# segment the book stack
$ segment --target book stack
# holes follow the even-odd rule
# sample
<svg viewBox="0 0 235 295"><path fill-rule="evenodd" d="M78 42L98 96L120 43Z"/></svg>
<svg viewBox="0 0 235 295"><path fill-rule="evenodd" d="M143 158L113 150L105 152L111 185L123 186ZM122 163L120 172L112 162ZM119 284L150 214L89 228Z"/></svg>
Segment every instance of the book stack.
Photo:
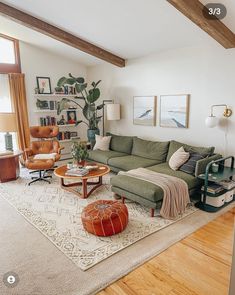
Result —
<svg viewBox="0 0 235 295"><path fill-rule="evenodd" d="M208 185L207 190L207 192L208 192L212 194L216 194L224 190L224 187L223 186L216 183L215 183ZM204 186L202 186L201 190L204 191Z"/></svg>
<svg viewBox="0 0 235 295"><path fill-rule="evenodd" d="M71 139L71 132L67 131L62 131L64 132L59 132L57 136L58 141L59 140L62 140Z"/></svg>
<svg viewBox="0 0 235 295"><path fill-rule="evenodd" d="M80 176L80 177L84 176L89 173L89 170L85 168L74 168L67 170L67 172L65 174L65 175L70 176Z"/></svg>
<svg viewBox="0 0 235 295"><path fill-rule="evenodd" d="M56 119L55 117L47 116L45 117L40 117L40 126L52 126L50 125L55 126L56 124Z"/></svg>

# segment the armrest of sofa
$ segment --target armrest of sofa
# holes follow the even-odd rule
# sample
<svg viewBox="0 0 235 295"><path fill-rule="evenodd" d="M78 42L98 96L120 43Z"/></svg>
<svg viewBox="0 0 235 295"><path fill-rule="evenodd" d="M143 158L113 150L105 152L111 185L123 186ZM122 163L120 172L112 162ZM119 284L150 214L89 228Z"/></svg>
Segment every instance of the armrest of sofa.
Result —
<svg viewBox="0 0 235 295"><path fill-rule="evenodd" d="M201 174L205 173L206 167L210 162L217 160L223 157L219 154L215 154L211 156L197 161L195 169L195 175L196 177L200 175Z"/></svg>

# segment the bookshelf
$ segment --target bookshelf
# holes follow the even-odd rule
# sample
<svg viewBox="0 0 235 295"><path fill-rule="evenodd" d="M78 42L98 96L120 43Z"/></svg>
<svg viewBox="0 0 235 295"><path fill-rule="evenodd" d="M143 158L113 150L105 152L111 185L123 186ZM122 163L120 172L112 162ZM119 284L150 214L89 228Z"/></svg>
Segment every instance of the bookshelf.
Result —
<svg viewBox="0 0 235 295"><path fill-rule="evenodd" d="M57 103L63 98L68 98L72 99L77 95L67 94L59 94L54 93L50 94L34 94L35 104L36 109L34 111L36 117L38 121L38 125L43 126L52 125L56 125L59 127L59 131L58 140L63 148L61 155L61 160L71 159L71 145L73 141L79 141L80 139L78 132L79 127L74 124L57 124L62 117L62 114L66 122L68 120L66 111L75 111L78 119L78 111L77 107L71 103L71 108L66 109L62 111L60 115L57 115ZM37 100L44 101L48 102L47 108L39 109L36 104Z"/></svg>

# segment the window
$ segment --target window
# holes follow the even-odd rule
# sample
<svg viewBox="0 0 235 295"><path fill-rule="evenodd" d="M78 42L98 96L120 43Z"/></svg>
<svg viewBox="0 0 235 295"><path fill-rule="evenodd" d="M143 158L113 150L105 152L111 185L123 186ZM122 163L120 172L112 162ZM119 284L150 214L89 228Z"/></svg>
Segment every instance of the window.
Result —
<svg viewBox="0 0 235 295"><path fill-rule="evenodd" d="M17 73L21 72L20 62L19 49L19 44L18 40L12 38L4 35L0 34L0 73Z"/></svg>
<svg viewBox="0 0 235 295"><path fill-rule="evenodd" d="M12 103L11 102L9 85L8 76L7 74L0 74L0 113L8 113L13 111ZM5 140L4 136L5 134L4 132L0 132L0 150L5 150ZM16 132L12 133L13 137L13 145L16 149L17 146L16 139Z"/></svg>

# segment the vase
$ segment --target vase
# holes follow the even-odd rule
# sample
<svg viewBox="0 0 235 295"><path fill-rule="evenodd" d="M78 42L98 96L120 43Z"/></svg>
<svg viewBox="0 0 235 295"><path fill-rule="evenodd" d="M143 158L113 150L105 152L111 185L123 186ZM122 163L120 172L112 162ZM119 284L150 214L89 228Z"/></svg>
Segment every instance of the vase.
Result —
<svg viewBox="0 0 235 295"><path fill-rule="evenodd" d="M77 162L78 166L82 166L83 167L86 165L86 161L85 160L81 160Z"/></svg>
<svg viewBox="0 0 235 295"><path fill-rule="evenodd" d="M100 130L98 128L96 129L88 129L87 132L87 136L88 140L91 144L91 148L93 148L95 144L95 137L96 133L98 135L100 134Z"/></svg>

